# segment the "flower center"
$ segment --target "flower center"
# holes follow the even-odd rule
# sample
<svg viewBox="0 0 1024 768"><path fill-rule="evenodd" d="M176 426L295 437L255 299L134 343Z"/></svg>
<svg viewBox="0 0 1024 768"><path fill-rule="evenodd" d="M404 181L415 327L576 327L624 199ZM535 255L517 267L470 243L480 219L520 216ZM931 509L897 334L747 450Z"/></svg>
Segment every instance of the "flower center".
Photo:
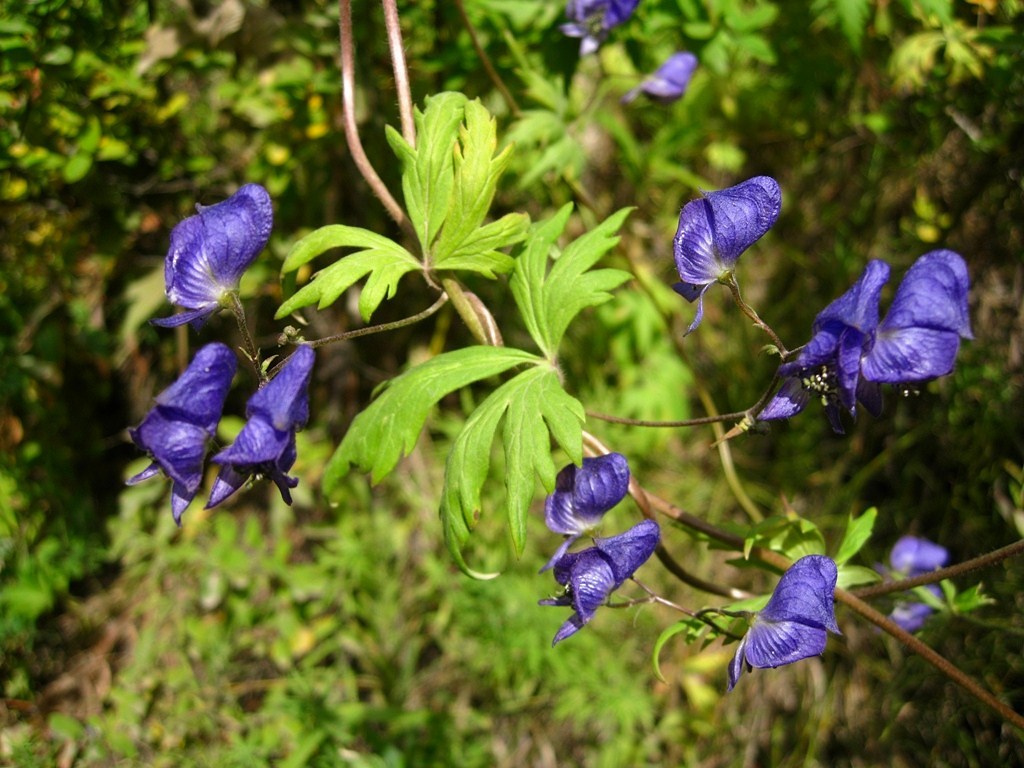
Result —
<svg viewBox="0 0 1024 768"><path fill-rule="evenodd" d="M807 369L802 372L801 385L804 390L815 394L820 397L823 406L838 402L838 383L834 366L824 364L816 369Z"/></svg>

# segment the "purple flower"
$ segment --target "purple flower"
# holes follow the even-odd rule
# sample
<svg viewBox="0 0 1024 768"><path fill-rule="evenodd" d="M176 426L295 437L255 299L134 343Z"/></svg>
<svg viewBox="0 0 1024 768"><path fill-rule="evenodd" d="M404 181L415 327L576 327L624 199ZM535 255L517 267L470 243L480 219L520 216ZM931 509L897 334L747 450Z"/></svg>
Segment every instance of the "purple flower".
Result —
<svg viewBox="0 0 1024 768"><path fill-rule="evenodd" d="M729 668L729 683L728 690L732 690L744 670L754 668L774 668L823 653L828 631L840 633L834 614L834 593L837 581L837 566L831 558L819 555L809 555L798 560L783 574L766 606L751 619L748 631L740 642Z"/></svg>
<svg viewBox="0 0 1024 768"><path fill-rule="evenodd" d="M793 362L783 364L778 371L785 381L779 391L758 416L761 421L789 418L803 410L813 395L821 399L833 431L843 433L840 417L841 409L854 414L858 397L873 415L881 413L881 396L878 388L860 380L861 359L873 336L879 317L878 303L882 287L888 281L890 270L888 264L879 260L871 260L853 287L818 314L812 327L812 338Z"/></svg>
<svg viewBox="0 0 1024 768"><path fill-rule="evenodd" d="M153 324L165 327L174 327L189 322L196 328L201 327L214 312L226 305L230 293L237 290L241 276L266 245L272 229L273 211L269 193L259 184L246 184L226 200L211 206L196 205L198 214L182 221L172 230L170 248L165 261L165 281L168 300L188 310L170 317L152 320Z"/></svg>
<svg viewBox="0 0 1024 768"><path fill-rule="evenodd" d="M693 54L688 52L680 52L674 54L655 72L644 80L640 85L626 93L621 101L628 103L637 97L641 92L653 99L666 104L674 101L683 96L698 65L697 57Z"/></svg>
<svg viewBox="0 0 1024 768"><path fill-rule="evenodd" d="M711 283L729 281L739 256L773 226L781 210L781 191L776 181L768 176L758 176L724 190L704 194L703 198L687 203L681 211L678 228L673 243L675 261L681 281L673 287L690 302L697 301L697 313L686 333L692 332L700 323L703 315L702 299Z"/></svg>
<svg viewBox="0 0 1024 768"><path fill-rule="evenodd" d="M552 646L574 634L591 620L598 607L605 603L611 593L625 582L653 553L660 541L660 528L654 520L644 520L622 534L607 538L595 538L593 547L577 552L566 553L554 564L554 574L557 582L565 587L564 593L558 597L539 601L539 605L571 606L575 612L560 628L553 639Z"/></svg>
<svg viewBox="0 0 1024 768"><path fill-rule="evenodd" d="M565 35L575 38L582 38L580 49L580 56L588 55L596 51L611 29L625 22L634 12L641 0L569 0L565 13L570 22L560 28Z"/></svg>
<svg viewBox="0 0 1024 768"><path fill-rule="evenodd" d="M202 480L204 461L209 441L215 434L224 404L237 364L235 354L223 343L211 343L200 349L186 370L173 385L157 396L155 406L137 428L128 431L133 442L152 457L153 461L148 468L128 480L127 484L132 485L152 477L162 470L172 481L172 512L176 523L180 526L183 513L195 495Z"/></svg>
<svg viewBox="0 0 1024 768"><path fill-rule="evenodd" d="M541 571L551 569L574 542L584 535L592 534L606 512L620 502L628 491L630 475L626 458L617 452L594 458L584 458L582 468L570 464L563 468L557 476L555 491L545 499L545 523L551 531L569 536Z"/></svg>
<svg viewBox="0 0 1024 768"><path fill-rule="evenodd" d="M890 554L890 563L894 572L901 577L912 578L945 567L949 560L949 553L947 549L926 539L912 536L903 536L895 544ZM927 619L933 612L933 608L925 603L914 601L899 601L889 617L907 632L914 632L921 628ZM940 589L935 583L924 586L937 598L943 597Z"/></svg>
<svg viewBox="0 0 1024 768"><path fill-rule="evenodd" d="M874 417L882 411L881 384L915 384L951 373L961 338L971 338L967 301L969 282L963 258L950 250L937 250L920 257L907 272L884 319L879 324L878 299L890 273L887 263L871 260L857 283L818 315L812 328L812 338L795 360L778 368L784 379L783 386L757 417L762 421L789 418L803 410L813 395L820 398L834 432L843 433L840 414L844 409L854 416L858 399Z"/></svg>
<svg viewBox="0 0 1024 768"><path fill-rule="evenodd" d="M309 416L308 390L315 354L311 347L303 345L298 347L275 377L249 399L246 409L247 422L233 443L213 457L212 461L222 466L206 507L208 509L218 505L235 492L250 476L266 476L277 485L285 502L291 504L290 489L298 485L298 479L286 475L296 460L296 431L305 426Z"/></svg>
<svg viewBox="0 0 1024 768"><path fill-rule="evenodd" d="M878 383L907 384L927 381L950 373L953 369L961 338L972 339L967 300L969 281L965 263L957 253L947 250L938 250L927 253L915 261L902 280L887 314L877 329L872 346L862 362L862 372L865 379Z"/></svg>

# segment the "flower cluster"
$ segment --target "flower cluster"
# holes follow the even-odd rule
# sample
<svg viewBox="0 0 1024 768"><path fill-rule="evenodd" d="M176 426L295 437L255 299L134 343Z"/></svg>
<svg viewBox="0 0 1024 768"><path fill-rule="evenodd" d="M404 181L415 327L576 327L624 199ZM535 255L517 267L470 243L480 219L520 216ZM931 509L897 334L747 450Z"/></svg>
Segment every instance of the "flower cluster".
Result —
<svg viewBox="0 0 1024 768"><path fill-rule="evenodd" d="M944 567L949 563L949 553L947 549L926 539L912 536L903 536L895 544L890 554L890 563L893 575L903 578L913 578ZM915 632L921 628L934 609L926 603L915 601L899 601L890 615L894 622L908 632ZM924 587L937 598L941 598L942 594L937 584L929 584Z"/></svg>
<svg viewBox="0 0 1024 768"><path fill-rule="evenodd" d="M265 246L273 223L269 194L259 185L249 183L224 202L200 208L198 214L179 223L173 231L165 266L166 293L169 299L188 311L153 323L172 327L188 322L198 329L237 289L241 275ZM177 525L197 492L202 479L209 443L214 439L237 363L235 354L222 343L211 343L201 348L180 378L156 398L156 405L136 428L128 431L134 443L153 458L149 468L126 481L132 485L162 472L172 480L172 512ZM287 474L296 460L296 432L304 427L309 415L308 388L315 354L310 346L300 346L271 379L250 398L246 407L247 422L233 444L216 454L211 460L222 467L205 508L219 505L251 477L268 476L278 487L286 503L291 503L290 491L299 481Z"/></svg>
<svg viewBox="0 0 1024 768"><path fill-rule="evenodd" d="M554 645L575 633L591 620L597 609L652 555L660 540L660 528L654 520L643 520L624 533L606 538L594 537L592 547L569 553L568 548L584 535L592 535L604 514L625 497L629 483L629 471L625 457L614 453L601 457L584 459L582 468L570 464L558 474L555 491L545 499L545 517L549 530L569 536L542 570L553 569L556 582L565 589L559 596L539 601L540 605L571 606L575 613L560 627L553 640Z"/></svg>
<svg viewBox="0 0 1024 768"><path fill-rule="evenodd" d="M686 332L691 333L700 325L703 315L703 295L714 282L730 282L738 257L773 226L781 210L781 191L776 181L768 176L758 176L724 190L707 193L700 199L689 202L682 209L673 245L676 266L681 281L673 288L690 302L697 301L697 313Z"/></svg>
<svg viewBox="0 0 1024 768"><path fill-rule="evenodd" d="M656 101L667 104L677 100L685 94L698 65L697 57L689 52L678 52L669 57L662 66L649 76L638 86L632 89L623 96L622 101L627 103L633 100L641 93Z"/></svg>
<svg viewBox="0 0 1024 768"><path fill-rule="evenodd" d="M611 29L625 22L636 10L640 0L569 0L566 10L566 16L570 21L560 27L561 31L567 36L581 39L580 56L585 56L595 52L606 38Z"/></svg>
<svg viewBox="0 0 1024 768"><path fill-rule="evenodd" d="M826 644L827 632L840 633L834 614L834 594L838 576L837 567L833 559L820 555L810 555L797 560L781 577L770 599L763 609L751 617L749 630L740 642L730 665L728 690L731 691L744 671L754 668L775 668L823 653Z"/></svg>
<svg viewBox="0 0 1024 768"><path fill-rule="evenodd" d="M964 261L956 252L938 249L920 257L907 272L884 319L879 322L879 296L891 270L885 262L872 260L852 288L825 308L814 320L811 339L794 360L779 367L783 386L757 417L762 421L790 418L804 409L812 397L820 398L834 432L843 433L840 414L844 411L855 417L858 400L875 417L882 412L881 384L909 385L922 383L952 372L961 339L972 339L967 304L969 281Z"/></svg>

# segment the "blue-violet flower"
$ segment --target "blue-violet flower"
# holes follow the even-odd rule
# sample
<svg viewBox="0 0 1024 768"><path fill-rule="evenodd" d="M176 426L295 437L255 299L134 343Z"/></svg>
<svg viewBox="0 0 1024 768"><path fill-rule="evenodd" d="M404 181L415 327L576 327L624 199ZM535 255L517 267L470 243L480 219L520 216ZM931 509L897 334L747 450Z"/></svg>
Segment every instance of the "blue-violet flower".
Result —
<svg viewBox="0 0 1024 768"><path fill-rule="evenodd" d="M703 314L702 297L712 283L730 281L739 256L773 226L781 210L781 191L776 181L768 176L758 176L724 190L706 193L702 198L687 203L681 211L678 228L673 243L675 262L681 281L673 287L689 302L697 301L697 313L686 333L692 332L700 324Z"/></svg>
<svg viewBox="0 0 1024 768"><path fill-rule="evenodd" d="M132 485L152 477L162 470L172 481L172 512L176 523L180 526L183 513L195 495L202 480L204 461L209 441L215 434L224 404L237 364L236 356L225 344L211 343L201 348L185 371L175 383L156 397L156 404L136 429L128 430L133 442L152 457L153 461L148 468L128 480L127 484Z"/></svg>
<svg viewBox="0 0 1024 768"><path fill-rule="evenodd" d="M624 533L612 537L594 539L594 546L581 551L565 553L554 565L555 580L566 589L560 596L539 601L540 605L571 606L575 612L560 628L553 639L552 646L574 634L592 619L598 607L605 603L612 592L623 584L652 554L660 541L660 528L654 520L643 520Z"/></svg>
<svg viewBox="0 0 1024 768"><path fill-rule="evenodd" d="M276 376L249 399L246 409L247 422L237 437L234 443L214 456L212 461L222 466L206 508L211 508L219 504L235 492L251 476L266 476L277 485L285 502L291 504L290 489L298 485L298 479L287 474L297 458L295 432L304 427L309 417L308 390L315 354L311 347L302 344L288 359Z"/></svg>
<svg viewBox="0 0 1024 768"><path fill-rule="evenodd" d="M571 464L561 470L556 479L556 489L545 499L545 521L548 528L554 532L569 536L541 571L551 569L574 542L584 535L592 535L606 512L620 502L628 492L630 474L626 458L617 452L593 458L584 458L582 468Z"/></svg>
<svg viewBox="0 0 1024 768"><path fill-rule="evenodd" d="M581 38L580 56L585 56L595 52L607 36L610 30L626 21L636 9L640 0L569 0L566 10L566 16L570 21L559 28L568 37Z"/></svg>
<svg viewBox="0 0 1024 768"><path fill-rule="evenodd" d="M784 573L765 607L752 617L748 631L740 642L729 668L729 688L730 692L746 668L774 668L824 653L828 631L840 634L834 612L834 593L837 581L837 568L833 559L820 555L809 555L798 560Z"/></svg>
<svg viewBox="0 0 1024 768"><path fill-rule="evenodd" d="M655 100L666 104L675 101L684 95L698 65L698 58L690 52L679 52L674 54L657 70L646 78L640 85L632 89L623 96L622 101L628 103L642 93Z"/></svg>
<svg viewBox="0 0 1024 768"><path fill-rule="evenodd" d="M949 560L949 553L946 548L926 539L907 535L900 538L894 546L890 554L890 564L895 574L904 578L912 578L945 567ZM915 601L898 601L889 617L907 632L915 632L921 628L934 609L926 603ZM929 584L924 587L937 598L941 598L942 592L937 584Z"/></svg>
<svg viewBox="0 0 1024 768"><path fill-rule="evenodd" d="M197 214L182 221L172 229L170 248L165 261L165 281L168 300L188 311L152 321L156 326L171 327L189 322L196 328L200 328L214 312L226 305L231 293L237 290L242 275L266 245L271 232L273 221L272 203L268 192L259 184L246 184L227 200L210 206L197 205Z"/></svg>

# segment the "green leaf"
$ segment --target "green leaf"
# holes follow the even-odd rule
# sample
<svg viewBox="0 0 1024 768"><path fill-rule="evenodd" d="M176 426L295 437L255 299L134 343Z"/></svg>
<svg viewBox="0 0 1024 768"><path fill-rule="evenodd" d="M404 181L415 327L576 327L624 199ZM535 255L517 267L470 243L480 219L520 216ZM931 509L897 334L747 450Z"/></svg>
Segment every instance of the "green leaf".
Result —
<svg viewBox="0 0 1024 768"><path fill-rule="evenodd" d="M399 133L390 127L386 128L387 139L403 166L403 191L407 211L418 237L423 253L429 253L441 229L449 210L454 183L453 169L454 157L453 149L458 136L458 128L463 118L467 98L460 93L446 92L426 98L424 112L416 110L414 116L417 128L416 148L411 147Z"/></svg>
<svg viewBox="0 0 1024 768"><path fill-rule="evenodd" d="M842 541L835 557L836 565L841 565L857 554L870 537L877 517L877 509L873 507L867 510L859 517L855 518L851 515Z"/></svg>
<svg viewBox="0 0 1024 768"><path fill-rule="evenodd" d="M811 9L826 22L832 26L837 26L854 51L859 53L867 26L868 19L872 9L872 0L816 0Z"/></svg>
<svg viewBox="0 0 1024 768"><path fill-rule="evenodd" d="M882 577L874 570L861 566L848 565L840 565L838 572L837 588L842 589L848 589L849 587L880 582Z"/></svg>
<svg viewBox="0 0 1024 768"><path fill-rule="evenodd" d="M981 607L995 603L995 600L982 593L982 584L976 584L959 593L955 593L951 596L947 595L951 603L954 612L960 614L967 613ZM944 581L940 583L945 587L948 582Z"/></svg>
<svg viewBox="0 0 1024 768"><path fill-rule="evenodd" d="M282 268L285 273L295 270L326 251L335 248L348 247L361 249L340 259L315 275L314 279L282 304L275 316L278 320L299 308L316 303L321 310L333 303L344 292L363 277L369 275L359 300L360 313L366 321L385 299L394 296L400 278L408 272L422 269L420 262L404 248L390 239L364 229L342 225L329 225L316 230L299 240L288 255Z"/></svg>
<svg viewBox="0 0 1024 768"><path fill-rule="evenodd" d="M569 324L583 308L598 305L611 298L610 291L632 277L628 272L612 269L591 269L604 254L617 244L619 238L615 234L631 209L621 209L596 228L572 242L548 269L548 257L567 223L572 207L567 205L551 218L532 227L525 247L518 257L510 286L527 328L538 345L549 358L553 358Z"/></svg>
<svg viewBox="0 0 1024 768"><path fill-rule="evenodd" d="M502 372L517 365L537 363L538 357L522 351L501 347L469 347L441 355L411 369L387 383L381 395L357 416L325 469L324 488L326 493L331 494L352 465L370 473L375 484L392 471L402 456L408 454L414 446L431 408L445 395L473 382Z"/></svg>
<svg viewBox="0 0 1024 768"><path fill-rule="evenodd" d="M652 661L655 674L660 681L667 682L660 668L660 655L663 647L671 638L681 633L686 633L685 641L688 645L695 642L708 632L711 628L709 624L699 619L690 617L681 620L665 628L659 636L654 646L652 654Z"/></svg>
<svg viewBox="0 0 1024 768"><path fill-rule="evenodd" d="M506 512L515 554L520 557L525 546L527 517L536 488L537 476L548 493L554 489L556 470L551 454L551 438L577 465L582 462L582 427L585 417L583 406L562 388L556 370L545 364L524 371L498 388L472 413L454 443L446 464L444 490L442 495L441 514L447 545L458 566L471 575L476 575L466 566L461 550L478 520L481 507L481 489L489 473L491 449L499 425L503 419L502 440L505 460Z"/></svg>
<svg viewBox="0 0 1024 768"><path fill-rule="evenodd" d="M749 558L751 551L756 545L782 554L794 561L806 555L825 553L825 542L820 530L810 521L795 515L771 517L757 524L745 538L744 559Z"/></svg>
<svg viewBox="0 0 1024 768"><path fill-rule="evenodd" d="M465 123L459 134L460 140L454 146L454 177L449 206L443 229L431 253L433 266L450 270L457 261L459 269L472 269L492 276L496 265L503 271L509 271L513 263L510 257L496 253L496 249L511 245L524 239L529 218L522 214L511 214L503 219L500 226L487 227L485 234L480 228L491 206L498 181L510 162L512 147L508 145L498 156L494 155L497 146L496 123L479 101L466 102L464 109Z"/></svg>

